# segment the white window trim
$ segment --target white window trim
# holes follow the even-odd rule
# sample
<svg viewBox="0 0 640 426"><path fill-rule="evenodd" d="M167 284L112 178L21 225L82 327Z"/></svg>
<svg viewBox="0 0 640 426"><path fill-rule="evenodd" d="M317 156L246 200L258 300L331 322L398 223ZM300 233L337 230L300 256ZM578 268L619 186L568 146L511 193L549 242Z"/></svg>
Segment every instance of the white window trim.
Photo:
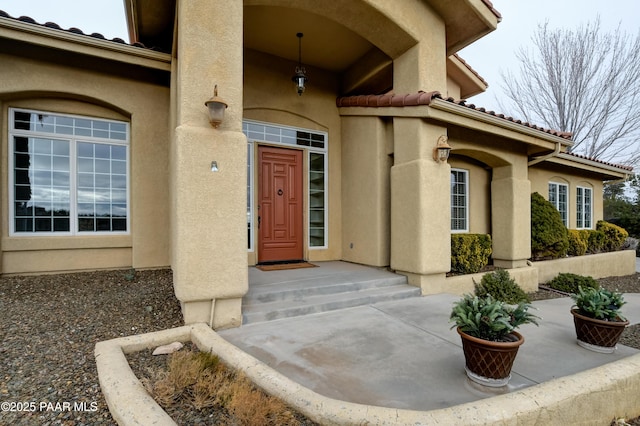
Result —
<svg viewBox="0 0 640 426"><path fill-rule="evenodd" d="M259 121L255 120L243 119L243 123L262 125L297 131L316 133L324 135L324 148L301 145L296 145L275 141L269 141L250 138L247 135L247 140L251 149L255 152L255 145L260 144L278 146L285 148L302 150L306 152L308 165L311 152L320 153L324 154L324 186L325 184L324 203L325 208L324 215L325 222L324 233L324 246L310 246L310 222L309 169L306 176L307 186L307 193L305 210L305 214L307 219L305 224L306 232L306 245L308 250L320 250L329 248L329 219L328 172L328 153L329 141L327 132L291 126L282 125L276 123ZM252 178L250 192L252 224L254 223L253 218L255 199L255 182L252 177L255 172L256 163L251 168ZM255 252L255 230L252 226L251 239L251 247L247 252ZM251 160L256 160L254 155Z"/></svg>
<svg viewBox="0 0 640 426"><path fill-rule="evenodd" d="M593 188L586 186L576 186L576 203L578 199L577 194L578 189L583 189L582 202L582 222L584 225L585 221L586 212L585 205L585 197L586 191L590 191L589 215L591 221L590 226L576 227L576 229L593 229ZM578 221L576 217L576 226ZM577 210L577 205L576 208Z"/></svg>
<svg viewBox="0 0 640 426"><path fill-rule="evenodd" d="M325 152L308 150L307 155L307 162L310 168L310 161L311 153L314 152L323 154L324 170L324 177L323 175L324 184L324 246L311 246L310 237L311 239L311 219L310 215L311 197L311 189L310 187L311 183L309 178L307 178L307 215L309 216L307 222L307 246L309 250L313 250L328 249L328 214L329 208L328 201L328 154Z"/></svg>
<svg viewBox="0 0 640 426"><path fill-rule="evenodd" d="M569 228L571 213L570 204L571 206L569 187L570 186L566 183L553 181L549 181L549 185L554 185L556 188L556 202L552 203L556 209L560 212L559 207L559 201L560 203L559 196L560 194L559 187L563 185L566 189L566 224L563 220L565 227ZM561 218L562 220L562 213Z"/></svg>
<svg viewBox="0 0 640 426"><path fill-rule="evenodd" d="M8 163L9 207L9 236L22 238L71 236L76 237L112 236L131 235L131 207L130 196L131 192L130 185L131 174L130 159L130 123L117 120L112 120L99 117L59 113L55 112L20 108L8 108L8 115L9 130L8 139L8 149L9 159ZM68 141L71 162L69 182L70 196L69 231L29 232L15 232L15 226L14 145L14 136L29 137L38 137ZM78 231L77 203L77 142L99 143L103 144L125 146L127 171L126 176L126 227L127 231L98 231L94 232L84 231ZM32 131L15 129L14 111L29 113L45 114L82 119L91 119L122 124L126 126L126 140L120 140Z"/></svg>
<svg viewBox="0 0 640 426"><path fill-rule="evenodd" d="M251 231L249 234L249 245L248 252L255 252L255 245L254 212L254 189L255 185L254 178L255 161L254 148L254 144L248 141L248 157L250 162L248 165L248 183L249 181L248 195L250 202L248 214L249 214L248 220L251 227Z"/></svg>
<svg viewBox="0 0 640 426"><path fill-rule="evenodd" d="M451 229L451 233L469 233L469 218L470 210L469 187L469 170L456 168L451 168L451 171L461 172L464 173L465 181L464 183L465 185L465 229ZM452 210L454 206L453 205L452 198L453 194L451 192L450 197L450 210Z"/></svg>

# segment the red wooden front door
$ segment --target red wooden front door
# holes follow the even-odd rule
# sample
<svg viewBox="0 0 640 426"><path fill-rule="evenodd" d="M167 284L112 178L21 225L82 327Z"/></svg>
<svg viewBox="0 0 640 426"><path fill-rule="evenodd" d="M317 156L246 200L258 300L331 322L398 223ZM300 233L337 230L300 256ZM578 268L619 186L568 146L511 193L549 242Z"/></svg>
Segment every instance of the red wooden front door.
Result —
<svg viewBox="0 0 640 426"><path fill-rule="evenodd" d="M303 208L302 151L289 149L260 146L258 152L259 156L258 167L258 225L259 229L258 248L258 263L282 261L303 260Z"/></svg>

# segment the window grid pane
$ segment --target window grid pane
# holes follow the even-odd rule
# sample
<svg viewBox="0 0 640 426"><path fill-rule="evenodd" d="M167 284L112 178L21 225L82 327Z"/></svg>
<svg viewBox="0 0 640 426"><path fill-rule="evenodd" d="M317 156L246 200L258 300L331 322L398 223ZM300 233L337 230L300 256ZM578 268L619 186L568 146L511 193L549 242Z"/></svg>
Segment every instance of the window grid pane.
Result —
<svg viewBox="0 0 640 426"><path fill-rule="evenodd" d="M128 141L128 123L15 110L11 109L12 139L10 153L13 164L13 171L10 175L12 186L11 202L14 233L54 233L99 232L127 232L128 201L127 156L127 145L92 142L87 139L99 137L114 140L120 143ZM74 140L74 135L82 135L85 141ZM65 139L55 139L53 135L65 135ZM76 203L71 204L72 194L76 195Z"/></svg>
<svg viewBox="0 0 640 426"><path fill-rule="evenodd" d="M463 170L451 170L451 231L468 231L467 218L467 211L468 207L467 200L467 176L468 172Z"/></svg>
<svg viewBox="0 0 640 426"><path fill-rule="evenodd" d="M310 247L321 247L325 246L325 236L326 232L325 215L325 155L320 153L313 153L312 151L309 155L309 243Z"/></svg>
<svg viewBox="0 0 640 426"><path fill-rule="evenodd" d="M592 213L592 189L590 188L578 187L576 191L576 198L577 220L577 228L582 229L591 229L592 225L591 221Z"/></svg>
<svg viewBox="0 0 640 426"><path fill-rule="evenodd" d="M549 183L549 200L556 208L560 213L563 224L568 228L568 186L564 184L554 183Z"/></svg>
<svg viewBox="0 0 640 426"><path fill-rule="evenodd" d="M57 149L58 155L54 155L52 149L54 142L60 147L65 141L57 141L41 138L28 138L15 136L13 140L14 164L13 201L14 215L14 227L17 232L51 232L56 231L69 232L70 202L69 193L69 166L70 158L67 151L63 149Z"/></svg>

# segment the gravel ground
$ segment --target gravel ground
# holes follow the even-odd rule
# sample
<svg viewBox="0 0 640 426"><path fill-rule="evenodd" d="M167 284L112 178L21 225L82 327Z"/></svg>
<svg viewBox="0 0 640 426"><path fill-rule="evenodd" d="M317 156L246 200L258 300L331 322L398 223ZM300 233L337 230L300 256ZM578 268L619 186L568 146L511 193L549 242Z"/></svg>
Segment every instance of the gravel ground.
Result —
<svg viewBox="0 0 640 426"><path fill-rule="evenodd" d="M0 412L0 424L25 425L114 425L99 387L93 352L96 342L118 337L155 331L182 325L179 305L174 296L170 270L150 271L114 271L53 275L0 277L0 402L11 404L10 409ZM631 276L599 280L603 286L625 292L640 292L640 273ZM622 343L640 349L640 326L627 328ZM547 291L538 291L533 299L555 297ZM149 355L141 352L136 359L144 361L150 359Z"/></svg>

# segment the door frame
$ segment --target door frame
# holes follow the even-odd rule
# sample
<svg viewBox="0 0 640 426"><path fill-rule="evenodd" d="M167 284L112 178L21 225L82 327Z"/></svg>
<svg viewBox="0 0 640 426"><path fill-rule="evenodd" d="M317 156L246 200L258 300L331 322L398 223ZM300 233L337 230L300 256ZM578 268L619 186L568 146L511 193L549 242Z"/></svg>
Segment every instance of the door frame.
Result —
<svg viewBox="0 0 640 426"><path fill-rule="evenodd" d="M303 151L303 260L311 260L311 250L329 250L329 180L328 176L329 162L329 139L326 131L251 119L242 119L243 132L247 139L248 148L247 155L248 166L247 171L247 201L248 244L247 255L248 266L258 264L258 253L257 206L258 196L257 192L258 178L257 174L258 146L269 146ZM310 161L312 154L322 155L324 160L323 172L326 173L324 183L324 224L323 245L311 245L309 216L310 196L309 180L310 176ZM313 143L300 143L296 139L295 131L305 133L309 137L313 137Z"/></svg>
<svg viewBox="0 0 640 426"><path fill-rule="evenodd" d="M305 171L306 167L305 160L305 150L286 147L279 145L278 146L258 143L256 152L257 156L256 167L257 172L256 181L256 195L257 205L256 209L257 223L256 235L257 235L256 253L258 264L294 261L302 261L307 259L306 243L307 239L305 227L305 222L306 216L305 212L307 207L305 193L306 195L305 184L306 186ZM261 217L266 213L260 211L262 200L260 196L263 186L263 180L261 180L262 170L262 158L260 154L263 149L268 150L287 151L294 152L299 161L299 167L294 177L299 188L296 189L298 201L296 204L295 213L299 222L298 228L299 236L296 240L300 247L295 249L296 255L292 256L285 256L280 259L264 259L264 254L260 251L264 251L261 230Z"/></svg>

